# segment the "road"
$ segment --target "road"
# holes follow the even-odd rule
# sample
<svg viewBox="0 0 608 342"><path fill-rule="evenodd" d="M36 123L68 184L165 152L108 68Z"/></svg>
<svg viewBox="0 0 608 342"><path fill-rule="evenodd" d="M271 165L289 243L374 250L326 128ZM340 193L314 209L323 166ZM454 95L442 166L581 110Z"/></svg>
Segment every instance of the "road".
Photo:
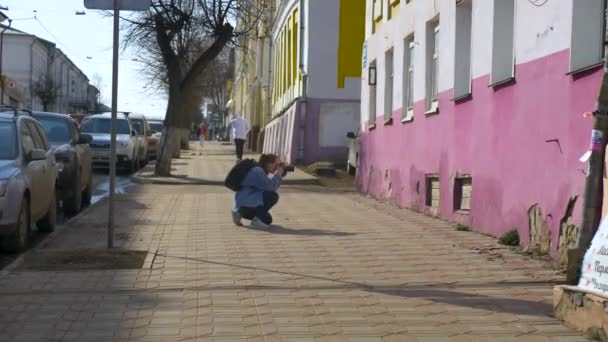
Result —
<svg viewBox="0 0 608 342"><path fill-rule="evenodd" d="M94 190L91 204L94 204L109 194L109 178L107 170L100 169L95 171L93 180ZM126 193L135 184L131 182L129 174L118 174L116 180L116 193ZM41 233L33 225L32 230L30 248L34 247L42 241L49 234ZM0 270L4 268L17 258L21 254L12 254L0 252ZM57 228L61 228L61 225L68 219L60 213L58 216Z"/></svg>

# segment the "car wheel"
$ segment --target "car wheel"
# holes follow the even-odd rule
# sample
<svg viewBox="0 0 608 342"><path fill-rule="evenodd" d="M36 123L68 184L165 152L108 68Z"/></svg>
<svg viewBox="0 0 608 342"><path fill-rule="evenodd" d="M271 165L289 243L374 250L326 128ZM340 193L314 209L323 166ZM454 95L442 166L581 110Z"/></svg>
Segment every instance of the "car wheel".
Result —
<svg viewBox="0 0 608 342"><path fill-rule="evenodd" d="M50 206L46 215L40 220L37 223L38 230L41 232L53 232L55 229L57 217L57 201L54 193L52 197L52 202Z"/></svg>
<svg viewBox="0 0 608 342"><path fill-rule="evenodd" d="M71 216L76 214L81 211L82 201L82 197L80 177L80 172L77 172L74 178L71 189L67 189L66 194L67 192L69 197L63 199L63 211L66 216Z"/></svg>
<svg viewBox="0 0 608 342"><path fill-rule="evenodd" d="M93 178L91 174L87 186L83 192L82 195L82 204L89 205L91 204L93 189Z"/></svg>
<svg viewBox="0 0 608 342"><path fill-rule="evenodd" d="M132 160L129 162L129 166L128 169L129 173L135 173L137 171L139 163L137 160Z"/></svg>
<svg viewBox="0 0 608 342"><path fill-rule="evenodd" d="M17 225L14 232L9 236L2 240L2 250L9 252L16 253L23 252L27 247L29 241L30 223L29 206L29 202L27 198L24 198L22 202L19 214Z"/></svg>

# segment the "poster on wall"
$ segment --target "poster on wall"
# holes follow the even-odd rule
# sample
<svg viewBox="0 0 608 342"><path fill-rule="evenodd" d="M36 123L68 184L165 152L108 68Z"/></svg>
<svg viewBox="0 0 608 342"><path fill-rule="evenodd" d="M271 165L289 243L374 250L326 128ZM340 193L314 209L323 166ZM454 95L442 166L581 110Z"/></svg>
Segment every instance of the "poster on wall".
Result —
<svg viewBox="0 0 608 342"><path fill-rule="evenodd" d="M600 226L593 239L590 247L587 251L582 265L581 276L579 287L591 292L604 296L608 296L608 218L604 218Z"/></svg>

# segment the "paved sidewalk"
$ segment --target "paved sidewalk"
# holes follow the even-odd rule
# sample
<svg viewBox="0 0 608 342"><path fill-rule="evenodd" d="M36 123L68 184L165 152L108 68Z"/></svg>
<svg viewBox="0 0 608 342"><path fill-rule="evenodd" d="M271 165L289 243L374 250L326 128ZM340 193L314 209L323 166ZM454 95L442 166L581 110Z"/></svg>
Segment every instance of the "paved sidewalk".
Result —
<svg viewBox="0 0 608 342"><path fill-rule="evenodd" d="M207 142L204 149L201 149L198 143L191 143L191 150L187 151L182 151L180 159L173 160L172 165L172 177L158 177L154 175L154 164L150 164L135 174L132 178L136 183L145 184L184 185L188 184L199 185L219 185L223 184L227 171L235 164L236 160L234 145L214 142ZM307 185L315 185L319 184L318 180L314 177L296 168L295 172L291 173L286 179L286 184ZM255 154L248 154L243 157L257 159L259 156Z"/></svg>
<svg viewBox="0 0 608 342"><path fill-rule="evenodd" d="M100 270L73 272L51 272L16 270L0 278L0 341L283 341L287 342L474 341L586 341L552 317L552 284L562 279L561 275L547 269L541 262L525 258L495 244L494 239L468 232L459 232L446 223L422 215L383 204L357 194L336 192L316 186L287 186L281 189L281 201L273 211L278 227L265 231L233 226L229 213L232 194L221 186L205 185L145 185L136 187L133 194L118 197L117 245L128 249L150 251L143 269L131 270ZM76 220L42 247L41 251L103 247L105 243L105 207L104 202ZM201 155L188 160L202 160L199 167L217 168L212 161L215 155Z"/></svg>

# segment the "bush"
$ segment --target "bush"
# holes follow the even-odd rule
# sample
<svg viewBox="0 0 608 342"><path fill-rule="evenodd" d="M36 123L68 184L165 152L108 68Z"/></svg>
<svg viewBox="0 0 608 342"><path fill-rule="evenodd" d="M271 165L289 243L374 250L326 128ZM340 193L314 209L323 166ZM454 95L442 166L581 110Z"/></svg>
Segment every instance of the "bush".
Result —
<svg viewBox="0 0 608 342"><path fill-rule="evenodd" d="M511 246L519 246L520 242L519 235L517 229L513 229L513 230L507 232L502 236L499 239L499 243L504 245Z"/></svg>

